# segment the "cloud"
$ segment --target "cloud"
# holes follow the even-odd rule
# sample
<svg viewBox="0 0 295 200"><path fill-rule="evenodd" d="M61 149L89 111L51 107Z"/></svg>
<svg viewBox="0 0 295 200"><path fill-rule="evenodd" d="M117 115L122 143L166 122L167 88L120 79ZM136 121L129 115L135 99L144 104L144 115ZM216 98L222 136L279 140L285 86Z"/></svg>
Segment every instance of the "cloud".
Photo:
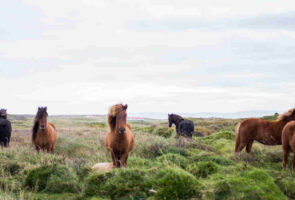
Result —
<svg viewBox="0 0 295 200"><path fill-rule="evenodd" d="M212 0L208 2L188 0L180 1L172 0L148 1L124 0L107 1L77 0L71 2L27 0L29 1L6 1L7 10L0 12L0 85L8 86L2 89L1 106L8 107L11 113L34 113L38 105L48 105L52 114L88 114L105 113L111 104L124 101L129 104L130 112L149 112L153 111L170 112L228 112L253 109L272 109L284 110L293 105L294 95L291 91L294 69L294 41L295 35L292 22L294 16L293 1L270 1L266 3L254 1L231 1L223 2Z"/></svg>

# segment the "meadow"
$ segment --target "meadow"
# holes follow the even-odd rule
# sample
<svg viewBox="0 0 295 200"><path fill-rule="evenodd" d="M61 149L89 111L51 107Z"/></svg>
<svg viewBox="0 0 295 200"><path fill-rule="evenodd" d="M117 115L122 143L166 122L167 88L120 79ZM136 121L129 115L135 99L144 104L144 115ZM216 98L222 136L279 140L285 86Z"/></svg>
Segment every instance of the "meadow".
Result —
<svg viewBox="0 0 295 200"><path fill-rule="evenodd" d="M37 153L31 143L31 129L33 121L33 116L17 116L8 116L12 123L13 129L10 147L0 149L0 200L20 199L39 200L53 199L62 200L66 199L73 200L87 199L92 200L115 199L129 200L150 199L148 200L163 199L171 200L178 199L233 200L241 199L270 200L295 199L295 175L291 172L290 162L287 171L282 171L282 150L280 146L265 146L254 142L251 156L244 152L239 156L234 156L234 127L241 119L219 119L215 118L201 119L203 118L193 119L196 131L203 132L207 136L200 138L194 136L192 141L184 138L176 138L175 127L168 128L167 120L128 121L132 127L135 138L135 148L128 159L128 167L123 169L115 169L110 172L104 173L95 172L90 168L97 162L112 162L110 157L104 146L104 137L108 129L106 122L106 116L51 116L48 120L56 125L58 132L58 141L53 155L43 152ZM275 119L276 115L265 118Z"/></svg>

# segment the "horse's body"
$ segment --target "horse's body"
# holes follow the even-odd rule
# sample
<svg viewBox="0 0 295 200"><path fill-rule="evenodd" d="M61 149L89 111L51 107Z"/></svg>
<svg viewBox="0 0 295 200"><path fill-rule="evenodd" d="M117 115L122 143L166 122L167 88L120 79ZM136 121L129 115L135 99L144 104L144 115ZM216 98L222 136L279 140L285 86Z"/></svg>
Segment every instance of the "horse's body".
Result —
<svg viewBox="0 0 295 200"><path fill-rule="evenodd" d="M184 120L181 116L174 114L168 114L169 127L171 127L174 123L176 127L177 136L183 136L187 137L192 138L192 136L194 132L194 123L190 120Z"/></svg>
<svg viewBox="0 0 295 200"><path fill-rule="evenodd" d="M131 129L130 125L126 123L126 117L127 119L126 111L128 106L126 104L125 106L121 104L117 104L113 106L110 109L108 116L108 122L110 129L105 138L105 145L107 149L110 153L112 158L114 168L115 167L126 167L127 165L127 161L129 153L131 152L134 147L134 138Z"/></svg>
<svg viewBox="0 0 295 200"><path fill-rule="evenodd" d="M282 143L281 137L282 133L282 130L286 124L290 121L295 120L295 109L292 109L287 112L283 114L275 121L269 121L261 119L255 118L250 118L245 120L241 122L236 126L235 137L235 152L237 153L242 151L245 146L246 148L246 152L249 153L251 152L252 145L255 140L263 144L268 145L281 145Z"/></svg>
<svg viewBox="0 0 295 200"><path fill-rule="evenodd" d="M32 131L32 141L37 151L41 150L45 150L48 152L54 152L54 148L57 140L57 132L55 126L51 123L47 123L47 115L48 117L47 111L47 107L44 108L40 107L42 108L38 108L38 113L37 113Z"/></svg>
<svg viewBox="0 0 295 200"><path fill-rule="evenodd" d="M295 171L295 121L292 121L288 123L287 124L284 128L282 132L282 148L284 153L283 158L283 169L286 169L286 166L288 162L288 157L290 152L293 152L294 154L293 160L292 162L292 166L294 173Z"/></svg>
<svg viewBox="0 0 295 200"><path fill-rule="evenodd" d="M0 118L0 146L8 147L10 142L11 132L12 130L10 121L6 119Z"/></svg>

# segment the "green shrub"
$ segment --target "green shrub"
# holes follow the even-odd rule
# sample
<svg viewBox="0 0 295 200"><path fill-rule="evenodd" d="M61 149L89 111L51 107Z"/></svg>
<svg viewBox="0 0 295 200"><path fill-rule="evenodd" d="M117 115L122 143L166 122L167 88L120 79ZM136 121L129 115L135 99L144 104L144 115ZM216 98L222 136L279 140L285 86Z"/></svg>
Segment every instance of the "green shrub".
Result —
<svg viewBox="0 0 295 200"><path fill-rule="evenodd" d="M8 172L12 175L15 175L24 167L22 166L17 162L15 161L7 161L9 162L4 162L2 165L4 170L7 172Z"/></svg>
<svg viewBox="0 0 295 200"><path fill-rule="evenodd" d="M63 165L53 165L51 166L44 166L35 168L28 172L24 185L28 187L29 188L34 189L37 191L44 191L57 193L68 192L77 192L79 191L78 180L77 175L71 170L65 166Z"/></svg>
<svg viewBox="0 0 295 200"><path fill-rule="evenodd" d="M214 194L215 198L213 199L227 200L250 199L265 200L286 199L283 193L279 189L272 179L267 173L262 170L256 169L252 169L242 173L240 177L236 176L235 177L229 176L231 177L225 177L219 176L219 180L216 181L214 188Z"/></svg>
<svg viewBox="0 0 295 200"><path fill-rule="evenodd" d="M172 128L158 127L159 128L155 128L152 132L152 134L160 136L167 138L171 137L174 132L174 129Z"/></svg>
<svg viewBox="0 0 295 200"><path fill-rule="evenodd" d="M118 169L108 173L102 174L97 173L93 174L88 178L85 191L85 196L96 196L94 195L109 197L113 199L116 199L128 196L135 199L140 198L145 198L147 195L149 187L147 179L148 178L146 170L142 170L131 168L121 168L123 169Z"/></svg>
<svg viewBox="0 0 295 200"><path fill-rule="evenodd" d="M204 153L202 154L194 155L189 158L192 162L211 161L220 165L227 166L231 165L235 165L235 162L229 159L224 158L221 156L215 155L211 153Z"/></svg>
<svg viewBox="0 0 295 200"><path fill-rule="evenodd" d="M172 154L177 154L187 157L191 155L192 155L192 153L186 149L178 147L168 147L168 148L163 150L162 153L165 154L171 153Z"/></svg>
<svg viewBox="0 0 295 200"><path fill-rule="evenodd" d="M159 163L156 163L150 160L138 157L130 157L128 160L128 168L149 168L154 166L158 164Z"/></svg>
<svg viewBox="0 0 295 200"><path fill-rule="evenodd" d="M48 179L49 179L52 172L52 167L46 166L42 166L44 167L40 167L32 169L28 174L28 175L25 180L25 186L26 186L32 189L36 189L36 191L43 191L46 187Z"/></svg>
<svg viewBox="0 0 295 200"><path fill-rule="evenodd" d="M295 199L295 175L284 172L276 179L276 183L279 187L284 193L287 196L291 199Z"/></svg>
<svg viewBox="0 0 295 200"><path fill-rule="evenodd" d="M194 176L187 172L179 168L178 168L165 167L155 172L155 175L153 176L152 183L152 188L156 191L154 195L155 195L156 199L181 199L200 198L201 196L201 191L203 187L202 185Z"/></svg>
<svg viewBox="0 0 295 200"><path fill-rule="evenodd" d="M200 162L192 164L187 167L187 171L191 173L197 177L200 177L205 178L209 175L216 173L218 170L218 165L211 161L207 161L209 162Z"/></svg>
<svg viewBox="0 0 295 200"><path fill-rule="evenodd" d="M104 187L105 182L110 178L114 176L114 169L113 171L105 173L98 173L96 172L87 177L86 182L84 194L84 196L92 196L101 195L105 195L109 194L105 191L103 187Z"/></svg>
<svg viewBox="0 0 295 200"><path fill-rule="evenodd" d="M217 140L222 139L234 140L235 138L234 132L228 131L222 131L215 133L209 136L201 138L204 141L213 142Z"/></svg>
<svg viewBox="0 0 295 200"><path fill-rule="evenodd" d="M188 164L189 163L188 159L180 155L176 154L168 153L169 154L165 154L157 158L156 160L161 163L166 163L172 165L176 165L180 167L185 168Z"/></svg>

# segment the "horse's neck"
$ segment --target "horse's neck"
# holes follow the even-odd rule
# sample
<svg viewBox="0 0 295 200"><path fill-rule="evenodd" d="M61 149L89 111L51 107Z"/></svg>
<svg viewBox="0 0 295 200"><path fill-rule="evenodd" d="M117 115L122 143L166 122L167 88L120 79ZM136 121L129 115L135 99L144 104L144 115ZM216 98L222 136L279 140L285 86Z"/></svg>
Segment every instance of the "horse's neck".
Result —
<svg viewBox="0 0 295 200"><path fill-rule="evenodd" d="M278 120L280 121L275 121L274 125L275 131L277 134L281 135L282 134L282 130L284 127L288 122L282 121L284 120Z"/></svg>
<svg viewBox="0 0 295 200"><path fill-rule="evenodd" d="M174 118L174 122L177 127L179 126L180 122L184 120L183 118L176 116L178 117Z"/></svg>

